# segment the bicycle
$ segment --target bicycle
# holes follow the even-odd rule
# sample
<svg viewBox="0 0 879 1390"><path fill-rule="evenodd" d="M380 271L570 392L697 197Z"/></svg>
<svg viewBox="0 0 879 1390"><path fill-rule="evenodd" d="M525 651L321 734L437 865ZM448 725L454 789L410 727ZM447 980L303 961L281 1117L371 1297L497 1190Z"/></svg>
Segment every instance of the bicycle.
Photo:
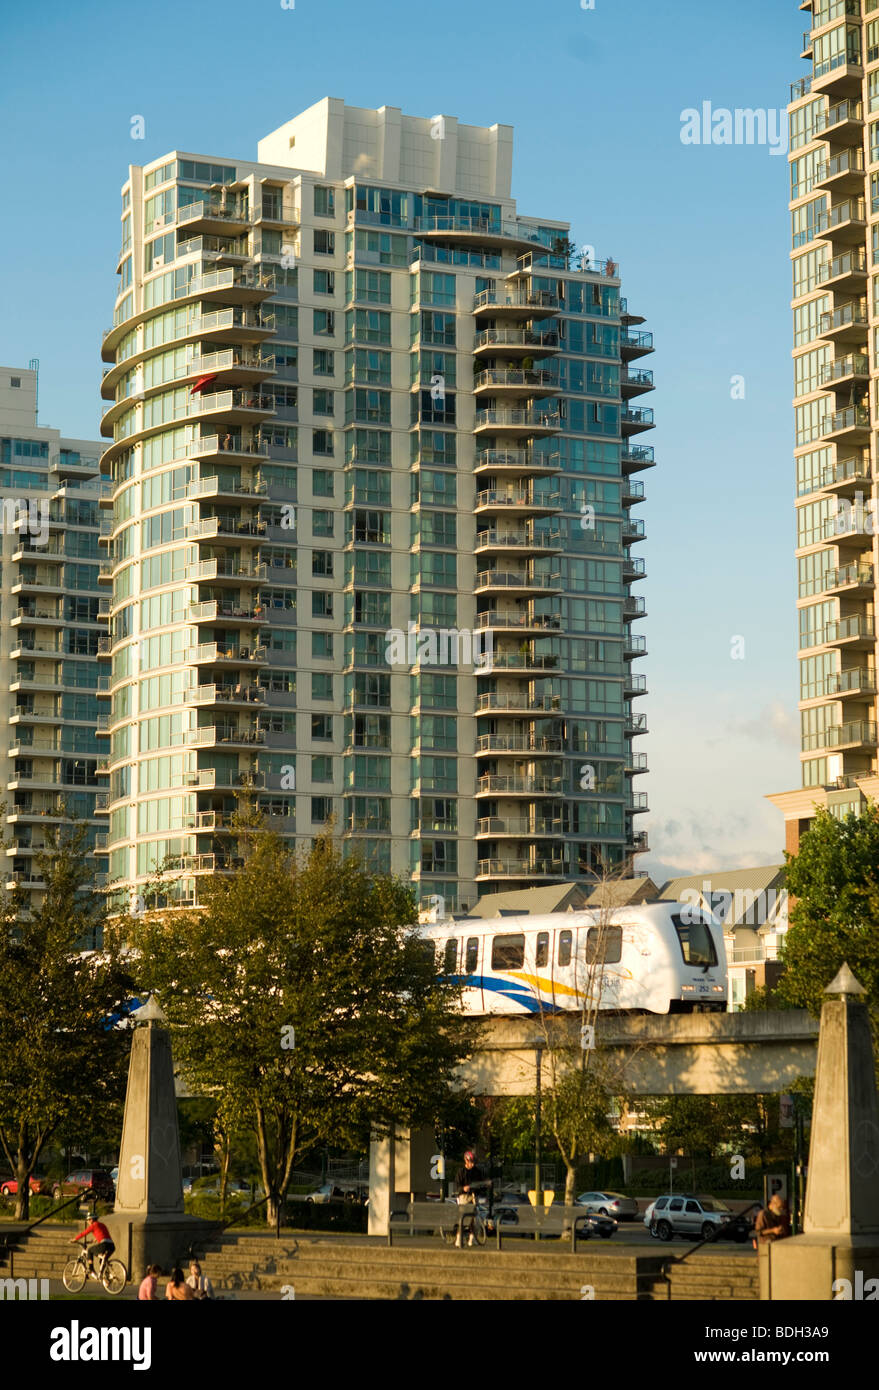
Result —
<svg viewBox="0 0 879 1390"><path fill-rule="evenodd" d="M461 1217L453 1224L444 1228L443 1233L444 1242L448 1245L455 1245L459 1231L463 1242L465 1223L468 1227L467 1236L472 1235L474 1244L484 1246L486 1242L488 1230L487 1212L483 1209L478 1196L473 1203L474 1210L472 1214ZM472 1183L471 1192L478 1188L491 1188L493 1180L489 1180ZM458 1203L459 1207L470 1203Z"/></svg>
<svg viewBox="0 0 879 1390"><path fill-rule="evenodd" d="M89 1247L83 1245L76 1257L67 1261L62 1274L62 1281L66 1290L72 1293L77 1293L83 1288L88 1279L94 1279L100 1283L107 1293L114 1295L121 1293L128 1281L128 1272L124 1262L112 1255L108 1258L102 1257L103 1263L99 1274L95 1269L89 1254Z"/></svg>

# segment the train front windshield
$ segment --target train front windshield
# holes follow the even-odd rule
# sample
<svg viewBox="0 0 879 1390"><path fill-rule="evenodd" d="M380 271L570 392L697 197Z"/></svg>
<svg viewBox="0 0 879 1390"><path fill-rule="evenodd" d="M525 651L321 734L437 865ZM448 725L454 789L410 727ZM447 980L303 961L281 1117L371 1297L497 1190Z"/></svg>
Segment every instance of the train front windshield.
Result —
<svg viewBox="0 0 879 1390"><path fill-rule="evenodd" d="M716 948L710 925L702 919L694 921L684 921L680 914L674 914L672 918L678 937L684 961L688 965L698 968L710 968L718 964Z"/></svg>

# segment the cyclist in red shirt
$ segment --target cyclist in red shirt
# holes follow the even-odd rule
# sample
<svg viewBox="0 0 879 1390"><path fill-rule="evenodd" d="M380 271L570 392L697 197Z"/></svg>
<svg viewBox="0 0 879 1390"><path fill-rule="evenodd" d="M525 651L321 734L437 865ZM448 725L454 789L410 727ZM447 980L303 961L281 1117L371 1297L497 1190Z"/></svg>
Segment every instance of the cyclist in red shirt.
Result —
<svg viewBox="0 0 879 1390"><path fill-rule="evenodd" d="M116 1249L108 1228L104 1223L94 1216L83 1232L72 1238L70 1243L76 1243L90 1234L93 1238L93 1244L87 1247L90 1267L94 1267L93 1261L95 1253L101 1256L97 1273L99 1278L107 1261Z"/></svg>

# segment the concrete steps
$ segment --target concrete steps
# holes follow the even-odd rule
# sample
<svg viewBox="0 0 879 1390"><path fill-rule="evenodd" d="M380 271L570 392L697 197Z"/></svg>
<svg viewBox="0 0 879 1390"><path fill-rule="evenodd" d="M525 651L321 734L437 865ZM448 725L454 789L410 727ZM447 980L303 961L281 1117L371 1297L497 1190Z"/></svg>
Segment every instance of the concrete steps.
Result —
<svg viewBox="0 0 879 1390"><path fill-rule="evenodd" d="M534 1248L535 1242L508 1242L502 1253L489 1247L456 1249L431 1241L410 1242L402 1238L392 1247L363 1238L303 1236L238 1235L231 1231L200 1249L203 1267L218 1292L250 1291L278 1295L286 1284L299 1296L358 1299L504 1301L580 1300L584 1286L591 1285L597 1301L753 1301L759 1297L757 1262L746 1257L700 1254L685 1263L669 1266L668 1283L661 1277L663 1252L610 1252L588 1245L573 1255L568 1250ZM15 1277L59 1279L65 1263L76 1250L69 1242L79 1226L42 1226L26 1235L2 1271ZM133 1285L139 1282L142 1270L130 1271Z"/></svg>

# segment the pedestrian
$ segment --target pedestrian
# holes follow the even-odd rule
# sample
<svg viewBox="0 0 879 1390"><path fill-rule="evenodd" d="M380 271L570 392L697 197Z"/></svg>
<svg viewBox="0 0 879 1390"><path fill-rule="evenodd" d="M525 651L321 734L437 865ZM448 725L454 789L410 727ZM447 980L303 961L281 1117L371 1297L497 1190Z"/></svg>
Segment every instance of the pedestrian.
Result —
<svg viewBox="0 0 879 1390"><path fill-rule="evenodd" d="M189 1275L186 1280L186 1284L194 1290L198 1299L213 1299L215 1295L210 1279L202 1273L198 1259L191 1259L189 1267Z"/></svg>
<svg viewBox="0 0 879 1390"><path fill-rule="evenodd" d="M181 1268L175 1268L167 1285L165 1293L166 1300L175 1301L195 1301L197 1296L192 1288L186 1282Z"/></svg>
<svg viewBox="0 0 879 1390"><path fill-rule="evenodd" d="M158 1301L157 1292L157 1278L162 1272L160 1266L154 1264L147 1267L144 1277L140 1285L137 1297L139 1301Z"/></svg>
<svg viewBox="0 0 879 1390"><path fill-rule="evenodd" d="M791 1236L791 1222L787 1204L781 1194L777 1193L771 1197L768 1207L759 1212L755 1223L756 1247L766 1245L776 1240Z"/></svg>
<svg viewBox="0 0 879 1390"><path fill-rule="evenodd" d="M464 1155L463 1165L456 1174L457 1200L459 1206L476 1204L476 1195L473 1187L484 1182L483 1170L476 1164L474 1151L468 1149ZM463 1228L466 1220L469 1229L468 1246L474 1246L473 1219L461 1217L455 1243L456 1248L461 1248Z"/></svg>

